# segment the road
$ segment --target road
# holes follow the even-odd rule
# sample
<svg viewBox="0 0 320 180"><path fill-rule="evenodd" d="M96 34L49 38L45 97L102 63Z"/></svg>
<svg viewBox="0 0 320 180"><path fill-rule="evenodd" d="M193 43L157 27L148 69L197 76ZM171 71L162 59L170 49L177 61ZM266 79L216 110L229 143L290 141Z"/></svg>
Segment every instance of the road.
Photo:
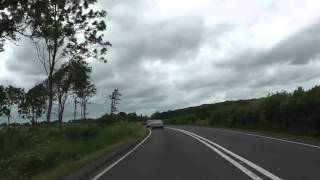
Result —
<svg viewBox="0 0 320 180"><path fill-rule="evenodd" d="M156 130L152 130L149 137L125 157L108 169L103 172L99 172L94 179L105 180L119 180L126 179L149 180L181 180L234 179L238 180L247 179L286 179L295 180L320 179L320 147L316 146L311 146L262 137L249 135L248 134L203 127L181 126L176 127Z"/></svg>

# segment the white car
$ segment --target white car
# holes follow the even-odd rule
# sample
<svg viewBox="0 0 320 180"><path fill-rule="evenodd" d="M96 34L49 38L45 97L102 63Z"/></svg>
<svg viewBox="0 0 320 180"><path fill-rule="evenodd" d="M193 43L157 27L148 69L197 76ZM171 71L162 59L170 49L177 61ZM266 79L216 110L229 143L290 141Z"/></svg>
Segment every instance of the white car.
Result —
<svg viewBox="0 0 320 180"><path fill-rule="evenodd" d="M162 120L148 120L146 123L146 127L149 128L149 127L152 128L159 128L163 129L164 128L164 124Z"/></svg>

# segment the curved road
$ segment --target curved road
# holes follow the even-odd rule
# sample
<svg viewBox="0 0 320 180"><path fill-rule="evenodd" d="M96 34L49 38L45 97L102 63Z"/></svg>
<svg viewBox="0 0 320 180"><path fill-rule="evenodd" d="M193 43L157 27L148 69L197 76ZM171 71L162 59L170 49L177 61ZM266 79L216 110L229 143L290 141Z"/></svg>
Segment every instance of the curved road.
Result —
<svg viewBox="0 0 320 180"><path fill-rule="evenodd" d="M119 162L115 163L115 166L103 172L99 172L94 179L105 180L121 180L126 179L149 180L178 180L235 179L239 180L244 179L286 179L295 180L320 179L320 147L316 146L311 146L262 137L250 135L233 131L226 131L212 128L185 126L168 127L163 130L153 130L150 136L146 138L144 142Z"/></svg>

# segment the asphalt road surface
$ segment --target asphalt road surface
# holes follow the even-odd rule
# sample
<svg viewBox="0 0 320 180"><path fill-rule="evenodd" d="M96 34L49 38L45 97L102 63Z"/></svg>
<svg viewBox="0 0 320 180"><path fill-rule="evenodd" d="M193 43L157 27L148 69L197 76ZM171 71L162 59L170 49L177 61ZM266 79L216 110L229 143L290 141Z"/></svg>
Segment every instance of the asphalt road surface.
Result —
<svg viewBox="0 0 320 180"><path fill-rule="evenodd" d="M238 180L247 179L272 179L307 180L309 179L320 180L320 147L304 144L299 144L292 142L282 141L265 137L249 135L244 133L202 127L180 126L162 129L152 130L149 136L144 139L138 146L117 162L103 171L98 173L94 179L105 180L123 180L127 179L142 180L193 180L234 179Z"/></svg>

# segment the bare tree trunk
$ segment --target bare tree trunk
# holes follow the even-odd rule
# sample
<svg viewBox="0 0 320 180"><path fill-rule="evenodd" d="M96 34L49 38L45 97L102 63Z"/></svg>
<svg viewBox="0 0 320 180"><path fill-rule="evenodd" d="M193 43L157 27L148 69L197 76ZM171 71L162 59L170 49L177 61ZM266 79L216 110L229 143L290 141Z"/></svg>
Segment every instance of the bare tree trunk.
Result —
<svg viewBox="0 0 320 180"><path fill-rule="evenodd" d="M76 120L76 116L77 106L77 98L75 96L74 101L74 120Z"/></svg>
<svg viewBox="0 0 320 180"><path fill-rule="evenodd" d="M10 107L6 109L7 121L7 127L10 128L11 122L10 124L11 112L11 107Z"/></svg>
<svg viewBox="0 0 320 180"><path fill-rule="evenodd" d="M48 91L49 95L48 102L47 119L47 126L50 127L51 118L51 114L53 99L53 86L52 75L53 73L50 69L50 73L48 79Z"/></svg>
<svg viewBox="0 0 320 180"><path fill-rule="evenodd" d="M62 127L62 114L64 113L59 113L58 117L58 121L59 129L63 128Z"/></svg>
<svg viewBox="0 0 320 180"><path fill-rule="evenodd" d="M35 122L34 120L35 116L34 110L32 108L32 115L31 122L32 128L34 126Z"/></svg>
<svg viewBox="0 0 320 180"><path fill-rule="evenodd" d="M49 128L50 126L51 119L51 115L53 100L54 93L53 90L53 74L55 66L56 60L57 47L57 43L55 40L54 48L52 56L51 62L49 62L50 64L48 80L49 86L48 84L49 92L49 99L47 115L47 122Z"/></svg>
<svg viewBox="0 0 320 180"><path fill-rule="evenodd" d="M59 103L58 108L58 117L59 129L63 128L62 127L63 116L65 105L67 98L68 97L59 97L58 102Z"/></svg>
<svg viewBox="0 0 320 180"><path fill-rule="evenodd" d="M7 125L9 129L10 127L10 115L8 115L7 118Z"/></svg>
<svg viewBox="0 0 320 180"><path fill-rule="evenodd" d="M62 119L62 115L61 110L62 112L61 107L61 101L59 98L58 112L58 126L60 130L61 128Z"/></svg>
<svg viewBox="0 0 320 180"><path fill-rule="evenodd" d="M85 120L86 118L86 103L84 101L83 108L83 116Z"/></svg>
<svg viewBox="0 0 320 180"><path fill-rule="evenodd" d="M80 119L83 120L83 105L81 100L80 105Z"/></svg>
<svg viewBox="0 0 320 180"><path fill-rule="evenodd" d="M110 113L111 116L113 113L113 105L114 107L113 103L113 99L111 99Z"/></svg>

